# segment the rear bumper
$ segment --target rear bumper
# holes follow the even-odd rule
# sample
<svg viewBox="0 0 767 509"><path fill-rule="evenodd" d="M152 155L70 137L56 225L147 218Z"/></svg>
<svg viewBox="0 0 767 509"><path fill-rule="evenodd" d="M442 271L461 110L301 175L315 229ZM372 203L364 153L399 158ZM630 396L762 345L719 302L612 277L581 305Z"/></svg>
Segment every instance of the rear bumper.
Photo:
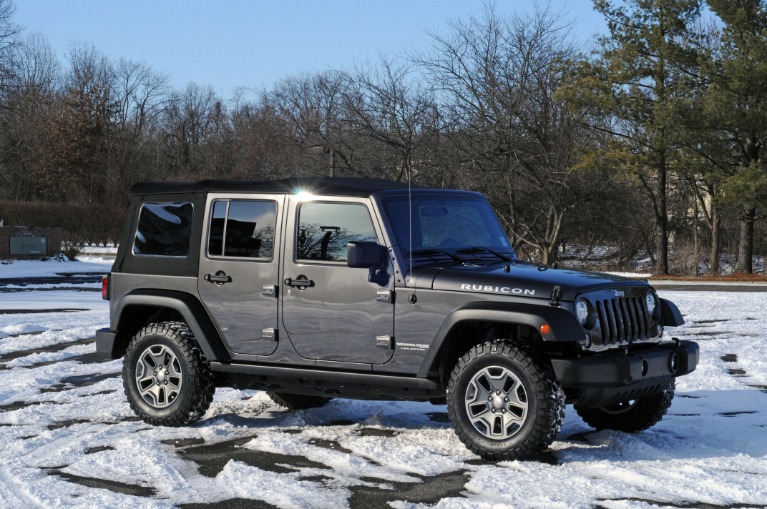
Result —
<svg viewBox="0 0 767 509"><path fill-rule="evenodd" d="M96 352L99 357L110 360L117 358L115 354L115 347L117 334L110 329L101 329L96 332Z"/></svg>
<svg viewBox="0 0 767 509"><path fill-rule="evenodd" d="M699 361L699 347L697 343L689 341L680 341L674 344L660 345L653 348L629 353L617 352L572 359L553 359L552 364L557 379L565 389L580 389L578 403L583 406L603 406L629 400L652 395L666 388L675 377L686 375L694 370Z"/></svg>

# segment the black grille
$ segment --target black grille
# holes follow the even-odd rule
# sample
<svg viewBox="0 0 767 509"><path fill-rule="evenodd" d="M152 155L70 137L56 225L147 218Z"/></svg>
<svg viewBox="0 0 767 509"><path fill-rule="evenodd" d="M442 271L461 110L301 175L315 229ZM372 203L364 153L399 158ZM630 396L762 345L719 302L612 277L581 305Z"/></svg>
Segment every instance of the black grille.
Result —
<svg viewBox="0 0 767 509"><path fill-rule="evenodd" d="M607 345L631 342L649 338L647 313L644 303L644 298L636 297L624 297L600 300L596 300L596 308L602 336L603 344Z"/></svg>

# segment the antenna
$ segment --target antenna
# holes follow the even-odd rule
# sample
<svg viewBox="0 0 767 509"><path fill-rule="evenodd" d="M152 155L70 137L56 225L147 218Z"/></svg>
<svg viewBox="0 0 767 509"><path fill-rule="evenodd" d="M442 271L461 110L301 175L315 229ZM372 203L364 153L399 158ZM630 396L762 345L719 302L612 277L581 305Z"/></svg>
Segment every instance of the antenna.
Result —
<svg viewBox="0 0 767 509"><path fill-rule="evenodd" d="M409 260L409 269L408 276L414 284L411 288L411 293L408 300L411 304L415 304L417 301L415 285L413 277L413 228L412 199L411 178L412 168L408 168L406 172L408 183L408 203L409 221L408 225L409 233L409 250L408 254Z"/></svg>

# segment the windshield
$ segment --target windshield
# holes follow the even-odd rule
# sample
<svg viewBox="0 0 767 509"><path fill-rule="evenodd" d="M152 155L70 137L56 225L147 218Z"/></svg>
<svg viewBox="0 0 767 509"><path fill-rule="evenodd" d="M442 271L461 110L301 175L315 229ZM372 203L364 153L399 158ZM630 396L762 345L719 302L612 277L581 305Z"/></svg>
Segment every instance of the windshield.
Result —
<svg viewBox="0 0 767 509"><path fill-rule="evenodd" d="M497 258L509 260L514 258L513 250L491 207L483 197L448 195L412 195L412 247L410 232L408 226L410 212L407 196L388 197L383 199L383 207L403 254L424 255L431 257L436 254L444 254L459 263L473 258L479 252L493 255Z"/></svg>

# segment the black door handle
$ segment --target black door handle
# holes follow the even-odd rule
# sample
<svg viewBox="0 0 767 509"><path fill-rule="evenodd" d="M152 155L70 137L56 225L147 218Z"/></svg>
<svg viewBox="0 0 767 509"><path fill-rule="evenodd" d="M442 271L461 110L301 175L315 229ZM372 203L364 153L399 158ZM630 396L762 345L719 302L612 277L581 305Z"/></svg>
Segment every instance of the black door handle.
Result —
<svg viewBox="0 0 767 509"><path fill-rule="evenodd" d="M314 287L314 281L310 280L304 275L299 275L296 279L287 278L283 281L285 285L297 288L300 290L306 289L308 287Z"/></svg>
<svg viewBox="0 0 767 509"><path fill-rule="evenodd" d="M206 281L220 285L231 282L232 280L231 276L226 275L224 271L219 270L216 274L207 274L203 277Z"/></svg>

